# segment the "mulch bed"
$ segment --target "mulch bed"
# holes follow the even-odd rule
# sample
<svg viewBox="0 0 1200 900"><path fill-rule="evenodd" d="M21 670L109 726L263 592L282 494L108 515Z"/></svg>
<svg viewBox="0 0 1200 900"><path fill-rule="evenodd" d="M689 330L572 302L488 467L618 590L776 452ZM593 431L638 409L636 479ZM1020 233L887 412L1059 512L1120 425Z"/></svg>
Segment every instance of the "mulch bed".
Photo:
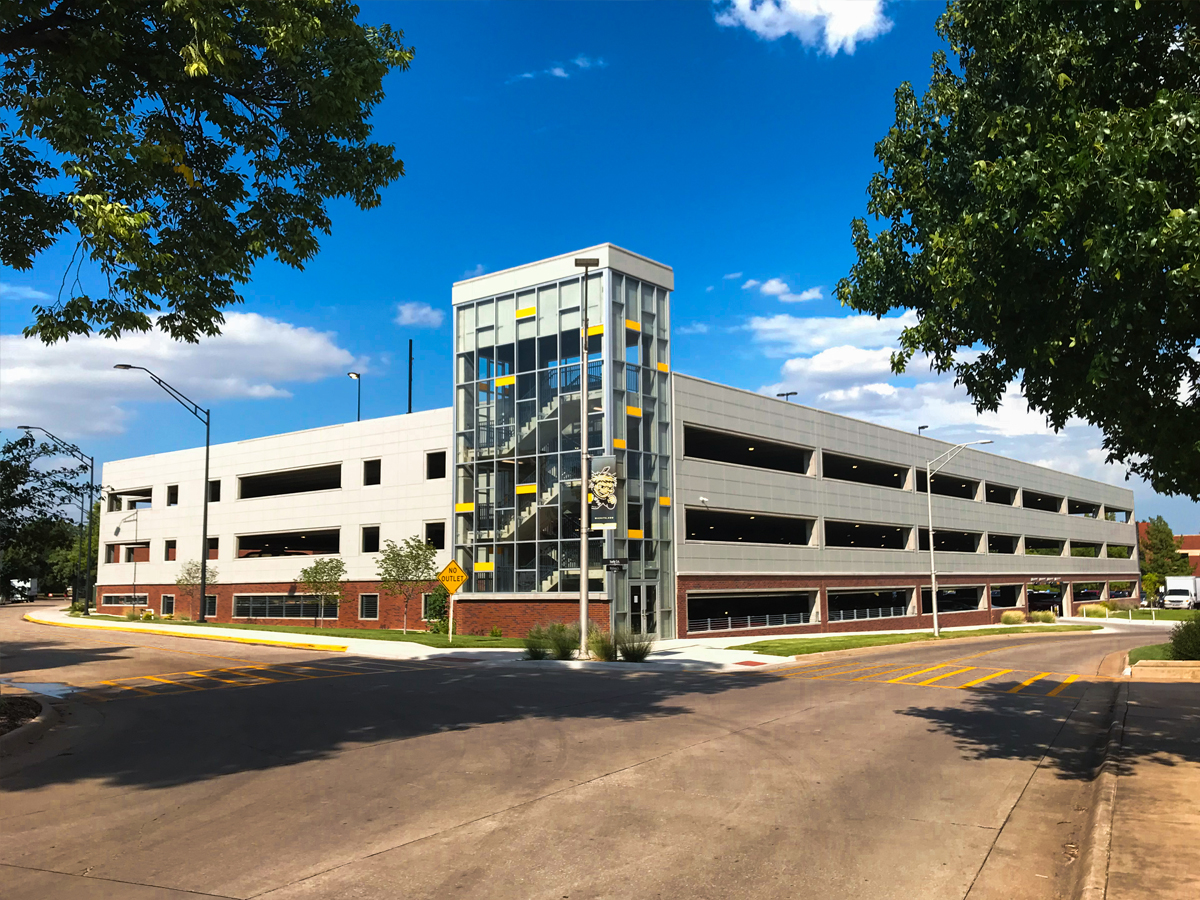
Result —
<svg viewBox="0 0 1200 900"><path fill-rule="evenodd" d="M10 732L32 720L41 712L41 706L37 700L23 696L6 696L0 698L0 735Z"/></svg>

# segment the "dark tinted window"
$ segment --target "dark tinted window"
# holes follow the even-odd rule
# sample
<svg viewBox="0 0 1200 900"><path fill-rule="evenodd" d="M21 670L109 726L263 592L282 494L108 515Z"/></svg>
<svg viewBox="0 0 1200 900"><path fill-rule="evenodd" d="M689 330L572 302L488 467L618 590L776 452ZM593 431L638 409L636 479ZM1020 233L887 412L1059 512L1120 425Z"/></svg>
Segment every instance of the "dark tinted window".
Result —
<svg viewBox="0 0 1200 900"><path fill-rule="evenodd" d="M380 542L380 526L364 526L362 530L362 552L367 553L379 552Z"/></svg>
<svg viewBox="0 0 1200 900"><path fill-rule="evenodd" d="M363 485L379 485L381 482L381 460L368 460L363 462Z"/></svg>
<svg viewBox="0 0 1200 900"><path fill-rule="evenodd" d="M446 477L446 455L445 451L435 451L426 454L426 478L431 480L434 479L441 479Z"/></svg>
<svg viewBox="0 0 1200 900"><path fill-rule="evenodd" d="M445 522L431 522L425 524L425 539L427 543L440 550L445 548Z"/></svg>

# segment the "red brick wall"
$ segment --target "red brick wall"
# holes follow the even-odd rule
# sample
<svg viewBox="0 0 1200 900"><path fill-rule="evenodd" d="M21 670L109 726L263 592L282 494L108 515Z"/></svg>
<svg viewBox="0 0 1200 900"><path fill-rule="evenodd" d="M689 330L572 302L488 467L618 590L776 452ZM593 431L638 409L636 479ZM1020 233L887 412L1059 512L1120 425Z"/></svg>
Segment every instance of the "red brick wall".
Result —
<svg viewBox="0 0 1200 900"><path fill-rule="evenodd" d="M506 637L523 637L532 626L556 622L577 623L579 615L578 600L573 597L560 600L526 600L475 599L469 595L460 595L455 601L455 628L459 634L488 634L493 626L499 626ZM330 617L319 622L329 627L376 629L401 629L404 622L403 599L380 592L379 582L349 582L336 622ZM256 623L267 625L314 625L314 619L264 619L232 618L234 594L269 594L304 593L304 589L293 583L210 585L208 593L217 597L217 614L207 619L214 622ZM198 617L198 609L177 585L148 585L138 584L135 593L148 595L148 607L161 614L163 594L175 594L175 616ZM103 605L104 594L135 594L133 585L104 585L97 588L98 612L122 616L129 607ZM359 620L359 594L379 593L379 620ZM589 605L589 619L606 631L610 622L608 602L592 600ZM426 625L421 619L421 603L418 595L409 601L407 627L411 630L424 630ZM422 592L429 593L437 586L435 581L422 587Z"/></svg>

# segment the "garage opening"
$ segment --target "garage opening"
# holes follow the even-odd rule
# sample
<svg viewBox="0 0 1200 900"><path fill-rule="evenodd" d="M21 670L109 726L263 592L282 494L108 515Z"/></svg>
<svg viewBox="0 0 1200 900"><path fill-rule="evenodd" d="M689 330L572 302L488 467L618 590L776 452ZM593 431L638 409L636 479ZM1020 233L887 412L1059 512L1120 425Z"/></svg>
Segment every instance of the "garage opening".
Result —
<svg viewBox="0 0 1200 900"><path fill-rule="evenodd" d="M1127 559L1131 558L1132 552L1132 545L1108 544L1106 548L1106 554L1107 558L1122 559Z"/></svg>
<svg viewBox="0 0 1200 900"><path fill-rule="evenodd" d="M1026 489L1022 493L1022 503L1024 508L1041 510L1056 513L1061 510L1062 498Z"/></svg>
<svg viewBox="0 0 1200 900"><path fill-rule="evenodd" d="M732 434L684 424L684 453L686 457L729 463L798 474L809 474L813 451L802 446L766 440L756 436Z"/></svg>
<svg viewBox="0 0 1200 900"><path fill-rule="evenodd" d="M1061 556L1064 544L1062 540L1032 537L1026 537L1025 541L1026 555Z"/></svg>
<svg viewBox="0 0 1200 900"><path fill-rule="evenodd" d="M1060 611L1063 592L1061 584L1053 583L1051 584L1031 584L1027 591L1027 606L1030 611L1047 610Z"/></svg>
<svg viewBox="0 0 1200 900"><path fill-rule="evenodd" d="M910 528L869 523L838 522L826 520L825 525L825 543L827 547L846 547L858 549L906 549L908 542Z"/></svg>
<svg viewBox="0 0 1200 900"><path fill-rule="evenodd" d="M1085 582L1081 583L1073 583L1072 588L1072 601L1081 602L1087 601L1096 602L1101 599L1103 590L1103 583L1099 582Z"/></svg>
<svg viewBox="0 0 1200 900"><path fill-rule="evenodd" d="M1107 507L1105 511L1105 520L1127 523L1131 520L1131 511L1111 507Z"/></svg>
<svg viewBox="0 0 1200 900"><path fill-rule="evenodd" d="M1016 554L1019 543L1019 536L988 533L988 548L987 552L991 554Z"/></svg>
<svg viewBox="0 0 1200 900"><path fill-rule="evenodd" d="M811 622L817 595L817 591L776 591L772 592L689 593L687 597L688 613L687 629L689 633L807 624Z"/></svg>
<svg viewBox="0 0 1200 900"><path fill-rule="evenodd" d="M978 490L979 482L965 477L947 473L937 473L933 479L933 494L971 500L976 498ZM916 486L917 492L926 492L927 478L925 470L917 470Z"/></svg>
<svg viewBox="0 0 1200 900"><path fill-rule="evenodd" d="M910 591L907 588L875 591L827 591L830 622L839 621L907 616Z"/></svg>
<svg viewBox="0 0 1200 900"><path fill-rule="evenodd" d="M798 545L802 546L810 544L815 524L815 519L769 515L758 513L730 512L690 508L686 510L686 529L689 540L704 541L733 542Z"/></svg>
<svg viewBox="0 0 1200 900"><path fill-rule="evenodd" d="M939 613L948 613L978 610L983 589L979 587L957 587L938 590L938 605ZM923 614L932 614L932 595L930 589L922 589L921 605Z"/></svg>
<svg viewBox="0 0 1200 900"><path fill-rule="evenodd" d="M1008 608L1015 607L1019 604L1021 592L1021 585L992 585L990 594L991 598L991 606L994 608Z"/></svg>
<svg viewBox="0 0 1200 900"><path fill-rule="evenodd" d="M905 489L908 469L909 468L889 463L857 458L824 452L822 456L822 477L827 478L898 489Z"/></svg>
<svg viewBox="0 0 1200 900"><path fill-rule="evenodd" d="M974 553L978 551L982 537L980 533L935 529L934 534L935 541L934 550L940 552L959 552ZM919 549L923 551L929 551L929 536L928 529L919 529Z"/></svg>
<svg viewBox="0 0 1200 900"><path fill-rule="evenodd" d="M341 463L329 465L249 476L239 477L239 499L246 499L338 489L341 487Z"/></svg>
<svg viewBox="0 0 1200 900"><path fill-rule="evenodd" d="M1095 518L1099 518L1100 508L1099 504L1072 499L1068 499L1068 515Z"/></svg>
<svg viewBox="0 0 1200 900"><path fill-rule="evenodd" d="M1017 489L1010 487L988 483L985 485L985 498L986 502L1002 505L1012 506L1016 506Z"/></svg>
<svg viewBox="0 0 1200 900"><path fill-rule="evenodd" d="M1101 554L1102 545L1098 543L1081 542L1072 540L1070 543L1070 553L1071 557L1099 558Z"/></svg>
<svg viewBox="0 0 1200 900"><path fill-rule="evenodd" d="M340 552L340 533L338 529L308 530L301 532L291 532L238 536L238 558L258 558L288 556L332 555Z"/></svg>

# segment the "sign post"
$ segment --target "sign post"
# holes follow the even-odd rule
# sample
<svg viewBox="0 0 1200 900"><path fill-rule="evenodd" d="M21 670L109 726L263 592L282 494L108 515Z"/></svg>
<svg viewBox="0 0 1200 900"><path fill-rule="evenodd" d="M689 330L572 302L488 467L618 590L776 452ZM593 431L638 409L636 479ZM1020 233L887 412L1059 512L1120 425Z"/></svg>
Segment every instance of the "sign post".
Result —
<svg viewBox="0 0 1200 900"><path fill-rule="evenodd" d="M452 643L454 631L454 595L467 579L467 574L456 561L451 560L438 575L438 580L447 590L449 597L449 614L448 643Z"/></svg>

